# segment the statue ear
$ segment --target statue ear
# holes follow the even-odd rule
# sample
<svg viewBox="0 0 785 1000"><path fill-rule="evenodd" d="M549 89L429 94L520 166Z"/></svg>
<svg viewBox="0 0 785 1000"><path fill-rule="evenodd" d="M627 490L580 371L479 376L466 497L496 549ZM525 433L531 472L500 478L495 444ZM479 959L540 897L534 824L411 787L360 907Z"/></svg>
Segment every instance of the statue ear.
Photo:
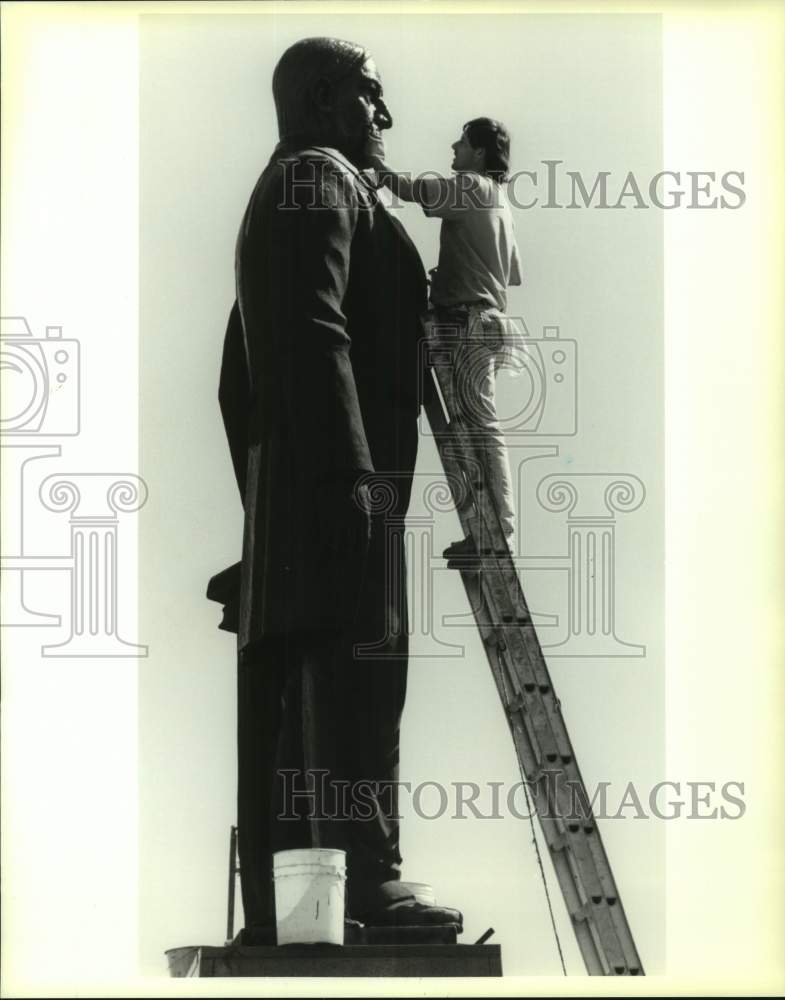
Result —
<svg viewBox="0 0 785 1000"><path fill-rule="evenodd" d="M334 106L334 87L328 79L324 78L318 78L314 84L312 90L312 97L314 106L317 112L324 113L328 113L332 111Z"/></svg>

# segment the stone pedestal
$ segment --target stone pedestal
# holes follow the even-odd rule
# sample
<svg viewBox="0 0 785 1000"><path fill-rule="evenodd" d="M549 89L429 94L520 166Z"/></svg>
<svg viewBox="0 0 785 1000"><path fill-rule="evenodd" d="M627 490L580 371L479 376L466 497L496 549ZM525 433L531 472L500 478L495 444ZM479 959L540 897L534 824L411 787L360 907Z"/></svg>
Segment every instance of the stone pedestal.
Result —
<svg viewBox="0 0 785 1000"><path fill-rule="evenodd" d="M232 945L225 947L199 946L181 947L167 951L170 974L174 977L497 977L502 975L500 945L390 944L336 946L326 945L247 946Z"/></svg>

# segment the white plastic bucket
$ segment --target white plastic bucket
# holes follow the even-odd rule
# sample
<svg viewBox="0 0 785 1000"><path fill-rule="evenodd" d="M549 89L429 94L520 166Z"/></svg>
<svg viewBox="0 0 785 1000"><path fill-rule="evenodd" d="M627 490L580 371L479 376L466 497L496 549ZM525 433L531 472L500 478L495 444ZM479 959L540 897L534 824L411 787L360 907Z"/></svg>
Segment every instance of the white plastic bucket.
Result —
<svg viewBox="0 0 785 1000"><path fill-rule="evenodd" d="M312 848L276 852L273 857L273 866L277 935L278 945L322 943L344 945L345 852L340 850Z"/></svg>

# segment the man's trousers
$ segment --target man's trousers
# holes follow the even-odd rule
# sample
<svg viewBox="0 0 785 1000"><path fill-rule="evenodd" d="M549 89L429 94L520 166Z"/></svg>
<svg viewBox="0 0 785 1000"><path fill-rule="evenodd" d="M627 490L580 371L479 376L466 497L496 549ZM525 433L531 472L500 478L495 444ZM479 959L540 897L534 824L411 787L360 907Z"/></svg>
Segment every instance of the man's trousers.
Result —
<svg viewBox="0 0 785 1000"><path fill-rule="evenodd" d="M440 384L450 416L461 420L473 443L480 466L477 485L484 484L490 492L505 537L511 541L515 532L514 501L508 453L496 408L495 387L497 373L502 367L519 365L516 345L508 342L512 327L507 317L496 311L474 305L436 309L431 327L432 342L449 348L451 360L448 376Z"/></svg>

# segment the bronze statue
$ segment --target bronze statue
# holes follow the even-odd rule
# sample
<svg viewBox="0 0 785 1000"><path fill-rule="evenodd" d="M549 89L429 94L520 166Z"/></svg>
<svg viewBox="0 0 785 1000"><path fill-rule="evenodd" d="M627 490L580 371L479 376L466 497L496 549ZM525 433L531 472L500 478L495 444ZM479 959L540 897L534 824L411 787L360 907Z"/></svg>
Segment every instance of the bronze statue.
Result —
<svg viewBox="0 0 785 1000"><path fill-rule="evenodd" d="M225 604L223 628L238 632L238 837L246 929L273 925L271 853L280 849L324 846L347 850L347 915L368 924L462 924L459 911L420 904L402 878L397 812L398 738L406 686L408 647L404 546L391 544L390 524L402 526L410 498L422 380L418 376L427 295L425 273L414 245L377 197L373 181L363 171L383 147L382 132L392 126L378 71L366 50L350 42L311 37L286 50L275 70L272 84L281 138L251 195L235 251L237 299L229 317L218 396L244 510L243 561L211 579L207 595ZM364 659L354 647L375 642L385 658ZM365 809L356 809L351 790L362 784ZM349 810L335 795L336 788L348 789Z"/></svg>

